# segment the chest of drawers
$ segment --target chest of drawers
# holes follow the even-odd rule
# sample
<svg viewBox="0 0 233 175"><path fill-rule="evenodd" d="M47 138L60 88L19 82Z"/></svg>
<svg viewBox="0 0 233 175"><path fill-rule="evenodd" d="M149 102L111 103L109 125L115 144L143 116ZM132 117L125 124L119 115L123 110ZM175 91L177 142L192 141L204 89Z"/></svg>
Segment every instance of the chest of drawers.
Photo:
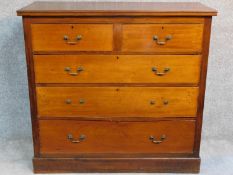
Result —
<svg viewBox="0 0 233 175"><path fill-rule="evenodd" d="M211 24L212 17L218 13L214 10L198 3L164 3L90 2L36 2L16 12L23 18L29 86L34 146L34 155L33 164L35 173L58 172L192 172L199 172L200 163L199 152L201 136L202 119Z"/></svg>

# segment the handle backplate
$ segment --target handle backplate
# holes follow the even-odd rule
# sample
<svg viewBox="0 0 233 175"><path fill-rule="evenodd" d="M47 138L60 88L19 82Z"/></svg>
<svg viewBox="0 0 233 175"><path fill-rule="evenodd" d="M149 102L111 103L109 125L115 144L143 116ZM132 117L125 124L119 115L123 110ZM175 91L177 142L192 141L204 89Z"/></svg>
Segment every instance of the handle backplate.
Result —
<svg viewBox="0 0 233 175"><path fill-rule="evenodd" d="M67 137L68 140L72 143L79 143L85 140L86 138L86 136L82 134L80 134L79 138L75 139L74 138L72 134L68 134Z"/></svg>
<svg viewBox="0 0 233 175"><path fill-rule="evenodd" d="M70 40L69 36L68 35L64 35L63 38L63 39L66 43L70 45L74 45L78 43L76 42L79 41L82 39L82 35L77 35L77 36L75 40Z"/></svg>
<svg viewBox="0 0 233 175"><path fill-rule="evenodd" d="M73 71L72 73L72 69L69 67L65 67L64 70L65 71L70 75L73 76L78 76L76 75L80 74L80 72L84 71L84 68L81 66L79 66L74 73Z"/></svg>
<svg viewBox="0 0 233 175"><path fill-rule="evenodd" d="M65 102L67 104L72 104L72 100L70 99L66 99ZM81 105L85 103L85 100L83 99L79 99L79 104L81 104Z"/></svg>
<svg viewBox="0 0 233 175"><path fill-rule="evenodd" d="M165 67L162 72L159 72L157 68L158 67L152 67L151 71L152 70L153 73L154 71L155 75L159 76L163 76L169 72L170 72L171 69L169 67Z"/></svg>
<svg viewBox="0 0 233 175"><path fill-rule="evenodd" d="M169 104L169 100L165 99L162 101L163 105L168 105ZM155 105L156 103L156 101L152 99L149 101L150 106L151 105Z"/></svg>
<svg viewBox="0 0 233 175"><path fill-rule="evenodd" d="M158 39L160 38L156 35L154 35L153 38L154 42L155 40L157 44L160 45L164 45L168 42L167 41L172 39L172 35L166 35L164 39L160 40L162 39Z"/></svg>
<svg viewBox="0 0 233 175"><path fill-rule="evenodd" d="M150 141L155 144L160 144L161 143L166 139L166 135L164 134L162 135L161 135L159 140L158 140L153 136L151 135L149 138Z"/></svg>

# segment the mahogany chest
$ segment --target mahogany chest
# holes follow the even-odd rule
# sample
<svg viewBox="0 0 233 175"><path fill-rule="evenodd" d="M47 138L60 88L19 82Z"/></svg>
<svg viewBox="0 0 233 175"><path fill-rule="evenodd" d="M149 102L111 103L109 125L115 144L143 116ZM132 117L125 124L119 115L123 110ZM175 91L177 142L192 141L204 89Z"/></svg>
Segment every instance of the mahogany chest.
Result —
<svg viewBox="0 0 233 175"><path fill-rule="evenodd" d="M23 16L23 20L29 87L34 147L34 156L33 163L35 173L60 172L182 172L195 173L199 172L200 162L199 156L207 67L212 15L214 17L218 12L199 3L167 3L145 2L36 2L17 11L18 16Z"/></svg>

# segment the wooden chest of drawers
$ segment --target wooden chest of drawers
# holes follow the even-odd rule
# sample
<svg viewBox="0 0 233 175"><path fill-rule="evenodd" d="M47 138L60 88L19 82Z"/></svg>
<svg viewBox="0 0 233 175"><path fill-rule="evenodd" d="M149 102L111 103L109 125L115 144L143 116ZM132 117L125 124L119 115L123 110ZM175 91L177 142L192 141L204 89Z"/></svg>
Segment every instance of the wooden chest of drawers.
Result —
<svg viewBox="0 0 233 175"><path fill-rule="evenodd" d="M16 12L23 17L26 50L34 146L34 169L35 173L56 172L199 172L200 162L199 153L208 55L212 15L217 15L216 11L198 3L157 3L95 2L56 2L36 2Z"/></svg>

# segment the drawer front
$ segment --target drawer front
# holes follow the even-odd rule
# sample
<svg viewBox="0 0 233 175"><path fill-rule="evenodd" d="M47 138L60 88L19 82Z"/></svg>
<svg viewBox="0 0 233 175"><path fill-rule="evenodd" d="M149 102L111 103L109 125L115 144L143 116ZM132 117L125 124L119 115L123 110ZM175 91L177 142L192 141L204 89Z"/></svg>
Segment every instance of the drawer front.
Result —
<svg viewBox="0 0 233 175"><path fill-rule="evenodd" d="M172 55L165 56L147 55L118 55L120 56L112 55L34 55L35 75L36 83L187 83L198 84L200 75L200 70L201 56L197 55L187 55L183 56L179 55L176 56Z"/></svg>
<svg viewBox="0 0 233 175"><path fill-rule="evenodd" d="M123 32L122 51L139 52L169 52L173 53L178 52L201 52L202 44L203 28L203 24L128 24L123 26Z"/></svg>
<svg viewBox="0 0 233 175"><path fill-rule="evenodd" d="M95 121L51 120L39 120L40 142L40 150L42 155L49 155L56 154L73 156L78 154L101 153L116 153L114 154L126 153L130 154L135 153L192 153L193 151L195 124L194 120L168 121L146 122L115 122Z"/></svg>
<svg viewBox="0 0 233 175"><path fill-rule="evenodd" d="M197 109L198 87L36 87L37 94L38 116L55 117L106 117L195 117Z"/></svg>
<svg viewBox="0 0 233 175"><path fill-rule="evenodd" d="M111 51L113 46L113 24L32 24L31 28L32 32L32 43L34 51Z"/></svg>

